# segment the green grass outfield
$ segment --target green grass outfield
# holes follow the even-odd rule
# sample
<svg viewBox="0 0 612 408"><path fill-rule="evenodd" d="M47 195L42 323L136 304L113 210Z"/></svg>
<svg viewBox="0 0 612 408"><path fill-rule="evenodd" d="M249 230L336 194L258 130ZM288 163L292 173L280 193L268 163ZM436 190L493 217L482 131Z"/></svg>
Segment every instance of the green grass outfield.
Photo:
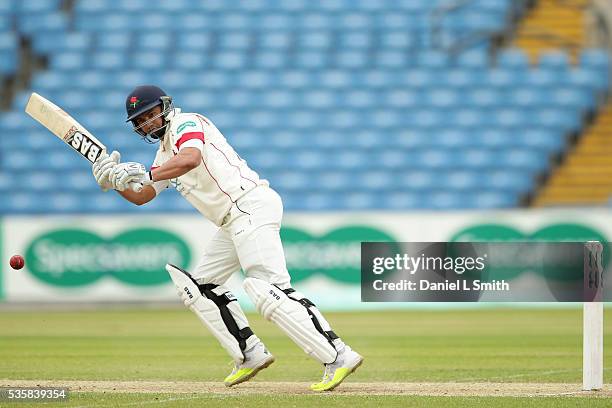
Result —
<svg viewBox="0 0 612 408"><path fill-rule="evenodd" d="M185 309L140 309L129 308L97 311L0 311L0 385L67 384L72 391L68 406L244 406L251 407L320 405L325 407L368 406L412 406L595 407L612 406L610 385L605 392L587 394L580 392L582 355L582 309L502 309L443 311L389 311L327 314L336 332L365 357L364 365L335 392L322 395L310 393L306 385L321 378L322 368L293 344L272 324L255 315L249 315L252 327L278 360L251 383L228 390L220 382L231 370L230 360L193 314ZM430 395L409 395L395 391L402 383L410 383L411 390L431 390ZM0 406L65 406L58 403L7 404L0 401ZM612 352L608 346L605 356L606 376L612 366ZM607 321L605 328L606 340L612 335L612 325ZM545 385L564 392L539 392ZM517 394L525 382L532 384Z"/></svg>

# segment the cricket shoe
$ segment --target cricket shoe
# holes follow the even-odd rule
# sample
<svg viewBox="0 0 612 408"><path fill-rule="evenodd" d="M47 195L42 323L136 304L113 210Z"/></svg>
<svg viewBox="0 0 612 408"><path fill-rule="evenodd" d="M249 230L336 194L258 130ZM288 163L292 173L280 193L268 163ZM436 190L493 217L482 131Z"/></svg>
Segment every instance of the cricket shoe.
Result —
<svg viewBox="0 0 612 408"><path fill-rule="evenodd" d="M263 343L259 343L250 349L251 350L245 352L245 359L243 363L235 365L233 371L225 378L224 382L227 387L230 387L243 382L247 381L255 376L260 371L271 365L275 360L274 356L268 352Z"/></svg>
<svg viewBox="0 0 612 408"><path fill-rule="evenodd" d="M311 390L316 391L331 391L343 382L345 378L356 370L363 363L363 357L354 351L349 346L345 346L343 351L340 352L335 362L329 364L325 364L325 368L322 381L311 385Z"/></svg>

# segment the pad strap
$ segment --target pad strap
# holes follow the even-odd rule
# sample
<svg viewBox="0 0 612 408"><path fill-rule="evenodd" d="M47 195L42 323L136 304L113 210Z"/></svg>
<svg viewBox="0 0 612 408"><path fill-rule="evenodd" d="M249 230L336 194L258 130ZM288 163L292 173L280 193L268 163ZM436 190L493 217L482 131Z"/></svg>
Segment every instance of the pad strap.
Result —
<svg viewBox="0 0 612 408"><path fill-rule="evenodd" d="M228 330L236 339L239 344L241 350L244 352L246 348L246 341L250 336L254 334L251 328L247 326L243 329L239 329L237 324L227 305L231 302L236 300L236 299L231 292L226 292L221 295L217 295L213 290L217 288L220 285L210 284L204 284L202 285L198 285L198 288L205 297L213 301L219 309L222 318Z"/></svg>
<svg viewBox="0 0 612 408"><path fill-rule="evenodd" d="M304 307L305 307L312 320L313 323L318 332L322 334L335 349L335 347L333 340L340 338L332 330L326 331L323 329L318 319L315 315L310 308L316 306L313 302L306 298L303 298L298 300L291 297L290 294L296 292L295 289L291 288L285 289L283 290L277 287L277 288L281 290L291 299L299 303Z"/></svg>

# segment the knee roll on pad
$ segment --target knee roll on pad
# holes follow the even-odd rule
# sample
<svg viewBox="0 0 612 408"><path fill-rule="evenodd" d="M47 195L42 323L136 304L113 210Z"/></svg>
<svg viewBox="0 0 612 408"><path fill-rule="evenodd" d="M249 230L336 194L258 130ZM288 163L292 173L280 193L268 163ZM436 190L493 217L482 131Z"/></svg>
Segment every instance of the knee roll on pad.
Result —
<svg viewBox="0 0 612 408"><path fill-rule="evenodd" d="M317 325L321 326L321 320L316 323L317 317L313 318L309 309L302 301L291 298L286 292L260 279L254 278L246 278L243 285L244 289L255 305L258 311L264 318L273 322L277 325L299 346L308 354L322 363L326 364L334 362L337 357L337 352L328 337L318 329ZM317 314L321 317L324 326L333 334L328 324L317 310ZM305 299L302 295L299 299ZM289 294L297 293L294 291Z"/></svg>
<svg viewBox="0 0 612 408"><path fill-rule="evenodd" d="M237 304L230 304L237 299L229 291L222 287L212 284L198 285L187 272L171 264L167 264L166 268L185 305L196 314L236 362L244 362L244 351L259 341L248 325L246 318ZM239 324L244 327L239 329Z"/></svg>

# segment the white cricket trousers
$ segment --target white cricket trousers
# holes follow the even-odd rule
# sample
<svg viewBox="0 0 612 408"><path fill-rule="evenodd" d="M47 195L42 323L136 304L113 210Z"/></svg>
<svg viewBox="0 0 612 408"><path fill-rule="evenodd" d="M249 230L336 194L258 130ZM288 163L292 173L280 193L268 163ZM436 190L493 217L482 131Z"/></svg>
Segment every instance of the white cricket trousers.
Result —
<svg viewBox="0 0 612 408"><path fill-rule="evenodd" d="M286 265L285 257L280 236L280 230L283 212L283 207L281 198L274 190L265 185L261 185L248 192L233 205L223 224L206 247L200 262L192 275L201 284L211 283L218 285L224 284L232 274L242 269L248 277L257 278L277 286L282 289L290 288L290 278Z"/></svg>

